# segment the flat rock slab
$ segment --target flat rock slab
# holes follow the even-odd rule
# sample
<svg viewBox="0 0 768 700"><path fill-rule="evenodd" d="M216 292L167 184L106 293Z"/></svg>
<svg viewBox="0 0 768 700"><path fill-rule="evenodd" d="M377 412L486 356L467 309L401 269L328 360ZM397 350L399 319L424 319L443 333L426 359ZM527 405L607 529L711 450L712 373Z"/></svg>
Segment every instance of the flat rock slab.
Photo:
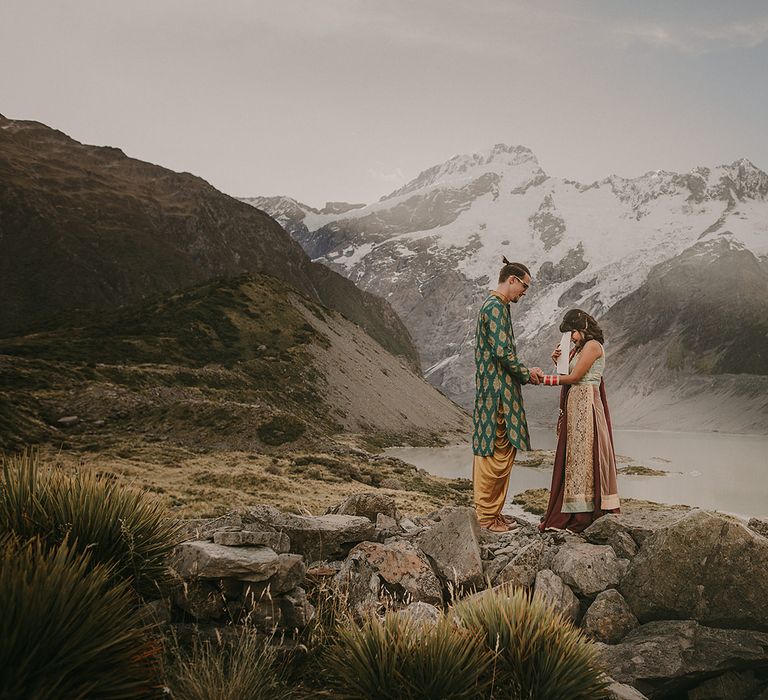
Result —
<svg viewBox="0 0 768 700"><path fill-rule="evenodd" d="M279 556L271 549L264 547L228 547L208 541L191 541L182 543L175 548L171 564L172 568L185 580L196 578L209 579L232 578L250 581L265 581L279 571Z"/></svg>
<svg viewBox="0 0 768 700"><path fill-rule="evenodd" d="M268 547L278 553L290 552L290 539L285 533L279 532L270 532L246 530L221 530L213 533L213 543L227 546L261 546Z"/></svg>
<svg viewBox="0 0 768 700"><path fill-rule="evenodd" d="M621 584L620 590L641 622L659 619L692 619L716 627L768 630L768 540L739 523L721 516L697 510L652 535L644 543Z"/></svg>
<svg viewBox="0 0 768 700"><path fill-rule="evenodd" d="M291 552L303 555L308 562L344 558L351 547L360 542L373 540L375 536L375 525L368 518L359 516L332 514L320 516L304 516L284 513L273 507L262 505L244 509L241 514L244 529L282 532L290 538Z"/></svg>
<svg viewBox="0 0 768 700"><path fill-rule="evenodd" d="M473 509L468 507L443 508L437 515L438 520L435 525L419 534L415 542L431 560L442 578L461 588L480 586L483 581L483 566L479 541L479 526Z"/></svg>
<svg viewBox="0 0 768 700"><path fill-rule="evenodd" d="M628 561L617 557L612 547L608 545L598 545L580 542L566 544L560 547L551 564L551 569L567 584L577 593L586 596L592 596L608 588L616 587L626 571Z"/></svg>
<svg viewBox="0 0 768 700"><path fill-rule="evenodd" d="M707 627L691 620L653 621L632 631L617 645L600 645L600 656L604 666L616 681L632 685L650 698L660 698L695 687L698 683L719 674L734 670L768 668L768 634L750 630L726 630Z"/></svg>

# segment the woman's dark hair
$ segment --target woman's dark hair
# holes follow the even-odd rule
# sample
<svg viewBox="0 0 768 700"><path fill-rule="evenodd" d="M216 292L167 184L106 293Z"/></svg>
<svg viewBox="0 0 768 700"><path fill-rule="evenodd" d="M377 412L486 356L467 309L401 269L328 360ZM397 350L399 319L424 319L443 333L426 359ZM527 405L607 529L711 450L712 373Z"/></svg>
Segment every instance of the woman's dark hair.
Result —
<svg viewBox="0 0 768 700"><path fill-rule="evenodd" d="M526 275L531 275L527 267L521 263L515 262L509 262L505 256L503 256L503 266L499 275L499 283L503 283L511 276L515 276L521 279Z"/></svg>
<svg viewBox="0 0 768 700"><path fill-rule="evenodd" d="M580 309L572 309L567 311L560 326L560 332L575 331L581 332L583 337L582 345L588 341L593 339L602 344L604 343L604 335L602 329L594 318L586 312Z"/></svg>

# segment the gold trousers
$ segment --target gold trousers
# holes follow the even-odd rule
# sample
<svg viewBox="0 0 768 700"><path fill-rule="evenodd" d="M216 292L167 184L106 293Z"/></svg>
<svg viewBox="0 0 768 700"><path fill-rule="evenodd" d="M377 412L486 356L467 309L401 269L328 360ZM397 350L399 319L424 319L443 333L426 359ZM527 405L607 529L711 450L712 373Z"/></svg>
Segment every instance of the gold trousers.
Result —
<svg viewBox="0 0 768 700"><path fill-rule="evenodd" d="M497 412L497 424L494 442L494 451L492 456L482 456L474 455L473 464L474 503L478 520L484 522L495 518L500 515L506 500L510 476L517 450L510 444L504 415L501 409Z"/></svg>

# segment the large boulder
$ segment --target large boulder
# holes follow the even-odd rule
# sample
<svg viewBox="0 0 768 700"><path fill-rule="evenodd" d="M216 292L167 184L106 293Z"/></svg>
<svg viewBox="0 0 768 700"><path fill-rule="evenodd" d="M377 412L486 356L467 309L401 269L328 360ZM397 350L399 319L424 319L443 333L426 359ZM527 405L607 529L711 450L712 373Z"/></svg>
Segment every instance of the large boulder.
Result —
<svg viewBox="0 0 768 700"><path fill-rule="evenodd" d="M587 610L582 620L582 626L587 634L598 641L610 644L615 644L625 637L628 632L637 627L639 623L626 601L620 593L614 589L609 589L598 594L593 602Z"/></svg>
<svg viewBox="0 0 768 700"><path fill-rule="evenodd" d="M421 532L416 539L416 543L434 564L441 577L461 589L481 585L483 581L483 570L479 540L479 526L473 509L468 507L444 508L435 515L436 522L434 526Z"/></svg>
<svg viewBox="0 0 768 700"><path fill-rule="evenodd" d="M559 576L549 569L543 569L536 574L534 588L535 593L549 604L567 619L573 622L577 620L580 608L579 600L568 586L562 580Z"/></svg>
<svg viewBox="0 0 768 700"><path fill-rule="evenodd" d="M768 630L768 540L733 520L702 511L692 511L683 518L648 538L635 558L621 584L620 590L641 622L657 619L693 619L716 627Z"/></svg>
<svg viewBox="0 0 768 700"><path fill-rule="evenodd" d="M675 508L643 508L622 515L608 514L596 522L608 516L610 519L619 518L622 525L640 547L642 543L656 532L673 524L687 515L691 510L682 506Z"/></svg>
<svg viewBox="0 0 768 700"><path fill-rule="evenodd" d="M284 553L290 551L290 541L287 535L282 532L261 531L245 530L247 529L236 530L232 528L227 528L215 531L212 536L214 543L226 546L262 546L267 547L278 553Z"/></svg>
<svg viewBox="0 0 768 700"><path fill-rule="evenodd" d="M751 669L760 670L768 668L768 634L749 630L726 630L706 627L692 620L653 621L633 630L618 645L599 645L601 662L617 682L631 684L650 698L663 698L693 688L704 680L729 671Z"/></svg>
<svg viewBox="0 0 768 700"><path fill-rule="evenodd" d="M175 549L170 562L171 568L183 579L187 580L195 578L206 579L220 579L231 578L250 581L266 581L280 569L278 555L271 549L264 547L228 547L204 540L180 543Z"/></svg>
<svg viewBox="0 0 768 700"><path fill-rule="evenodd" d="M578 594L590 597L608 588L616 587L625 573L628 561L617 557L612 547L581 542L569 542L559 548L551 564L551 569Z"/></svg>
<svg viewBox="0 0 768 700"><path fill-rule="evenodd" d="M442 599L441 584L423 553L407 541L396 541L385 544L370 542L361 543L352 550L339 571L336 580L346 593L349 605L358 617L378 606L382 597L386 595L399 602L412 602L440 603Z"/></svg>
<svg viewBox="0 0 768 700"><path fill-rule="evenodd" d="M291 552L303 555L307 561L344 558L351 547L360 542L373 540L376 526L367 517L335 514L319 516L306 516L283 513L277 509L266 505L260 505L244 509L241 513L243 528L264 531L277 531L286 534L290 540Z"/></svg>
<svg viewBox="0 0 768 700"><path fill-rule="evenodd" d="M341 503L326 510L326 514L352 515L365 517L375 523L379 513L399 521L400 517L393 497L379 492L366 492L350 495Z"/></svg>

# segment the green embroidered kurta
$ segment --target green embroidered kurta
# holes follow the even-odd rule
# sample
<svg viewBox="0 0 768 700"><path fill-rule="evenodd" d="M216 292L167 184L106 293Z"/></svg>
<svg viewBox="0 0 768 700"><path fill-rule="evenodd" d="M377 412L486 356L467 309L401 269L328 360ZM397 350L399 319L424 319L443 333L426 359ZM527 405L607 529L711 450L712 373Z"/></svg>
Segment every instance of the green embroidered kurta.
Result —
<svg viewBox="0 0 768 700"><path fill-rule="evenodd" d="M518 360L508 305L498 296L492 294L484 301L478 316L475 344L476 378L476 396L473 417L473 451L476 456L492 456L498 408L500 404L505 416L510 443L519 450L530 450L529 433L522 398L521 385L529 382L531 372Z"/></svg>

